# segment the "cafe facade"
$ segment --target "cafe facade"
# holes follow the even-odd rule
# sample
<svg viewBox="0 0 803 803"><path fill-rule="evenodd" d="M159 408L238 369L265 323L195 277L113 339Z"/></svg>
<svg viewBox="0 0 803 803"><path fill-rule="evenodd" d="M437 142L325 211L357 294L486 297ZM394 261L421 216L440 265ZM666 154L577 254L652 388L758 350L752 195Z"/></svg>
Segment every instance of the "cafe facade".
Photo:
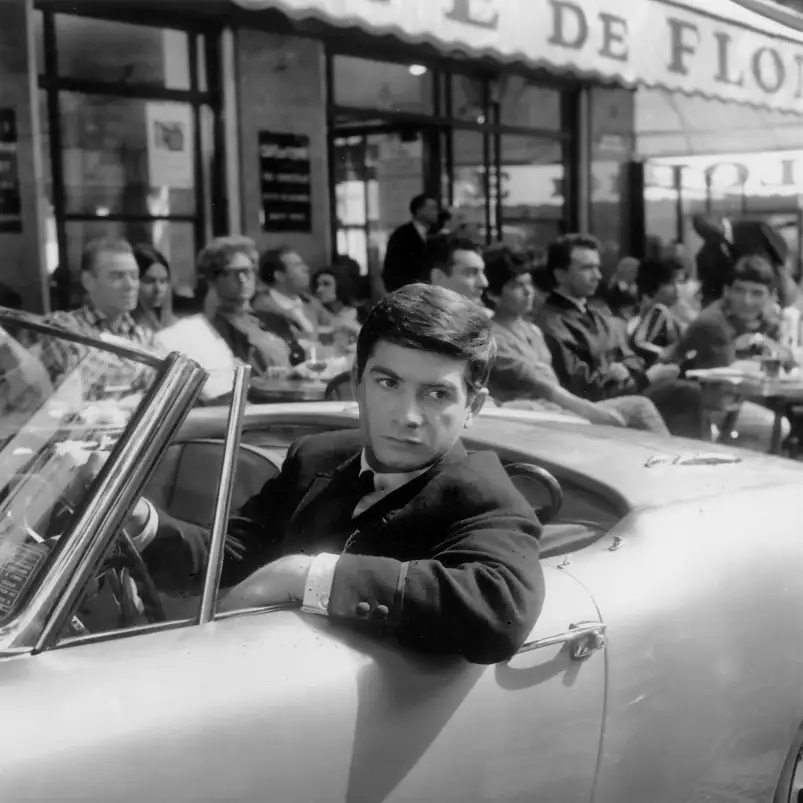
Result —
<svg viewBox="0 0 803 803"><path fill-rule="evenodd" d="M27 308L45 309L75 302L80 251L94 236L115 235L154 243L170 258L176 292L190 296L196 287L195 254L209 238L226 233L246 233L264 248L288 243L315 268L347 255L366 271L380 265L388 235L408 218L408 201L421 191L435 194L453 213L448 225L487 243L502 240L541 250L562 231L589 230L603 242L609 264L624 253L639 254L648 230L651 175L672 176L659 206L682 214L674 167L698 129L715 128L722 107L736 120L757 120L756 133L779 120L791 139L803 115L803 34L730 0L708 0L703 13L692 0L350 0L207 0L189 4L178 0L0 0L0 253L0 281L22 293ZM693 112L678 132L664 121L690 105ZM683 235L683 223L661 223L663 236ZM747 150L763 146L758 132Z"/></svg>

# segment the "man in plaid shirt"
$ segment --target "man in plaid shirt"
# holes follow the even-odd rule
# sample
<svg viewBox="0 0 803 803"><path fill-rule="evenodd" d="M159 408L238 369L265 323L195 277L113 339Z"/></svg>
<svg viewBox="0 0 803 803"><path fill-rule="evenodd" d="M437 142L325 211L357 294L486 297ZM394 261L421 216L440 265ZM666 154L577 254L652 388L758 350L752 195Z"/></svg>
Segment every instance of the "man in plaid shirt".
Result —
<svg viewBox="0 0 803 803"><path fill-rule="evenodd" d="M87 305L74 311L53 313L46 322L103 338L111 335L145 346L154 347L153 333L136 324L131 315L138 302L139 272L130 244L124 240L106 238L91 241L84 250L81 263L81 280L87 295ZM153 378L153 369L134 361L122 358L110 353L51 337L42 337L30 349L42 362L55 385L80 366L84 400L94 400L146 390Z"/></svg>

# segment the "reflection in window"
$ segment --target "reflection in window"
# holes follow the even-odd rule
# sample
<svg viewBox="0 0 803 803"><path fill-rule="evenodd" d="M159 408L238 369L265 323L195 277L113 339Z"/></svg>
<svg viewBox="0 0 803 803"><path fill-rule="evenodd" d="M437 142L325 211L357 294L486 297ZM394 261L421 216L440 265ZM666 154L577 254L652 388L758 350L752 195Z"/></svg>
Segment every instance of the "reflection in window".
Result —
<svg viewBox="0 0 803 803"><path fill-rule="evenodd" d="M338 105L382 110L427 113L433 113L433 76L429 70L420 71L419 65L408 65L362 59L344 56L336 56L333 63L335 101Z"/></svg>
<svg viewBox="0 0 803 803"><path fill-rule="evenodd" d="M512 74L505 74L499 85L500 109L500 122L504 125L552 130L557 131L561 130L561 91L533 83L523 76Z"/></svg>
<svg viewBox="0 0 803 803"><path fill-rule="evenodd" d="M486 194L485 135L477 131L455 130L453 136L453 219L450 224L452 229L481 243L489 242L494 239L493 233L487 231L486 214L487 199ZM491 205L492 229L495 225L495 206Z"/></svg>
<svg viewBox="0 0 803 803"><path fill-rule="evenodd" d="M195 205L192 107L188 104L61 92L59 96L63 143L63 162L67 212L103 216L114 214L141 215L195 215Z"/></svg>
<svg viewBox="0 0 803 803"><path fill-rule="evenodd" d="M564 215L564 179L565 175L562 144L558 141L530 136L502 135L501 140L501 173L500 177L503 224L503 239L510 244L525 246L546 246L560 231Z"/></svg>
<svg viewBox="0 0 803 803"><path fill-rule="evenodd" d="M456 119L483 125L487 122L486 93L486 84L482 81L465 75L454 75L451 79L452 83L451 98L451 116Z"/></svg>
<svg viewBox="0 0 803 803"><path fill-rule="evenodd" d="M189 90L190 86L189 41L188 34L180 31L57 14L55 18L58 59L58 74L64 77L121 84L148 83L171 89Z"/></svg>

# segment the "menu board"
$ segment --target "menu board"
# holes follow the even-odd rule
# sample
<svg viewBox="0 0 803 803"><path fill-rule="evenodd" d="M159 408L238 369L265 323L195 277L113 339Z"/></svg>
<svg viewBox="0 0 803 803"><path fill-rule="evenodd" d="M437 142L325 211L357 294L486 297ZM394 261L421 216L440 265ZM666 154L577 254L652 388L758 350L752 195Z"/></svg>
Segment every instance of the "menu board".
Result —
<svg viewBox="0 0 803 803"><path fill-rule="evenodd" d="M10 108L0 108L0 233L17 232L22 232L20 186L18 168L18 140L15 110Z"/></svg>
<svg viewBox="0 0 803 803"><path fill-rule="evenodd" d="M266 232L312 232L312 220L310 141L309 136L262 131L258 133L261 199L261 218L262 230Z"/></svg>

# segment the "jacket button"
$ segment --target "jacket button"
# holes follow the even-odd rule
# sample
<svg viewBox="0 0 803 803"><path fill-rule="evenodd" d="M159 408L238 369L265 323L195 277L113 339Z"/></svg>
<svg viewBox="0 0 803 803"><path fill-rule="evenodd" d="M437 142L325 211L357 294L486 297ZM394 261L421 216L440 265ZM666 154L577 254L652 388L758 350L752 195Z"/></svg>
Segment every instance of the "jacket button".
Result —
<svg viewBox="0 0 803 803"><path fill-rule="evenodd" d="M367 602L363 601L363 602L358 603L355 610L357 615L363 617L368 615L371 611L371 605Z"/></svg>
<svg viewBox="0 0 803 803"><path fill-rule="evenodd" d="M378 605L374 611L374 616L379 619L387 619L389 615L389 610L388 606L384 605Z"/></svg>

